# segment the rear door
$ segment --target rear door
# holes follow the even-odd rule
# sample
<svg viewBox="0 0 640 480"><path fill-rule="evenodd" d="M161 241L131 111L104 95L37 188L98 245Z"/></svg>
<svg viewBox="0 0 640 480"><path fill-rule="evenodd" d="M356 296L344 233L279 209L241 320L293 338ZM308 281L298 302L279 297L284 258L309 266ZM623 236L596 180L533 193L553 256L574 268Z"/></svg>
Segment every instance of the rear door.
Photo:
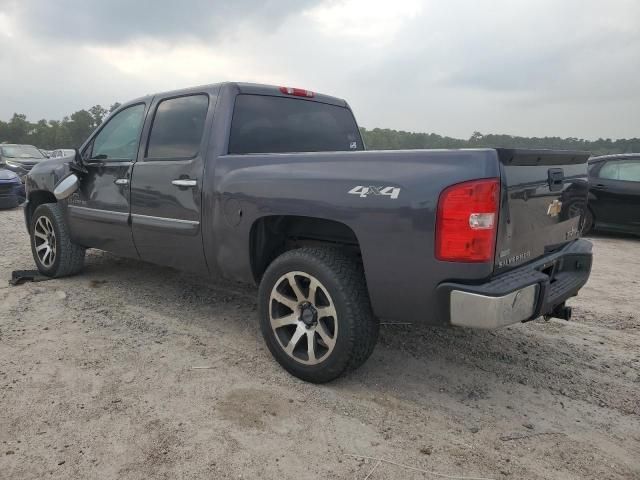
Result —
<svg viewBox="0 0 640 480"><path fill-rule="evenodd" d="M206 144L212 115L208 115L214 104L207 93L195 93L172 97L156 97L152 106L153 119L143 136L146 140L143 156L134 167L131 185L131 220L134 241L141 259L154 263L192 271L207 272L203 251L201 224L202 183Z"/></svg>
<svg viewBox="0 0 640 480"><path fill-rule="evenodd" d="M590 203L598 226L640 232L640 158L621 158L608 160L597 166L593 172L591 188L592 196Z"/></svg>
<svg viewBox="0 0 640 480"><path fill-rule="evenodd" d="M501 177L502 189L499 225L495 258L495 271L505 271L532 260L561 247L565 244L578 238L579 234L581 208L573 208L577 206L583 207L587 200L588 187L587 166L588 153L542 150L497 149L501 165Z"/></svg>
<svg viewBox="0 0 640 480"><path fill-rule="evenodd" d="M72 238L79 244L108 251L128 257L137 257L129 223L129 178L139 147L141 133L147 109L146 103L138 103L124 108L112 116L83 148L82 154L88 173L82 176L78 190L68 198L68 217Z"/></svg>

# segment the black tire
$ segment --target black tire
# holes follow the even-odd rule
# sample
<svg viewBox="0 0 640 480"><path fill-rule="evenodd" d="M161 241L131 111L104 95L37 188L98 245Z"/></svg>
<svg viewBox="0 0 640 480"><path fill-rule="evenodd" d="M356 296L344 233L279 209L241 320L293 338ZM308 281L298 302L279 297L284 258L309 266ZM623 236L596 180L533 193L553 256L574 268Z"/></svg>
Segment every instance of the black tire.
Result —
<svg viewBox="0 0 640 480"><path fill-rule="evenodd" d="M77 274L83 267L86 248L72 242L69 233L69 229L59 204L53 203L48 203L38 206L31 217L30 230L32 254L38 270L44 275L52 277L62 277ZM43 224L50 225L54 237L50 240L55 247L55 254L53 259L48 258L41 259L36 249L42 246L43 240L41 227L37 227L39 221Z"/></svg>
<svg viewBox="0 0 640 480"><path fill-rule="evenodd" d="M567 212L565 214L564 220L580 215L580 220L579 224L580 232L583 235L587 234L593 227L593 213L584 200L574 200L569 202L567 208L563 211Z"/></svg>
<svg viewBox="0 0 640 480"><path fill-rule="evenodd" d="M357 368L367 360L374 350L379 330L379 323L373 316L364 277L362 266L353 258L336 248L302 248L286 252L275 259L268 267L261 281L259 291L259 309L261 330L266 343L273 356L291 374L303 380L314 383L322 383L330 381L342 375L345 371ZM303 281L306 274L320 283L319 290L327 292L336 315L328 320L333 323L333 343L323 357L318 357L319 363L311 365L302 363L286 352L282 342L271 323L272 308L281 308L281 304L272 298L272 293L286 275L299 272ZM319 341L320 335L312 332L312 338L316 338L318 350L326 343ZM300 327L307 328L299 319L291 328L296 329ZM321 297L328 298L323 293L319 293ZM316 323L325 321L318 318ZM315 330L318 325L309 327ZM311 296L310 289L306 293ZM299 315L294 312L291 316Z"/></svg>
<svg viewBox="0 0 640 480"><path fill-rule="evenodd" d="M581 218L582 223L581 234L584 235L588 234L593 229L594 221L594 217L592 212L590 208L587 206L583 212L582 220Z"/></svg>

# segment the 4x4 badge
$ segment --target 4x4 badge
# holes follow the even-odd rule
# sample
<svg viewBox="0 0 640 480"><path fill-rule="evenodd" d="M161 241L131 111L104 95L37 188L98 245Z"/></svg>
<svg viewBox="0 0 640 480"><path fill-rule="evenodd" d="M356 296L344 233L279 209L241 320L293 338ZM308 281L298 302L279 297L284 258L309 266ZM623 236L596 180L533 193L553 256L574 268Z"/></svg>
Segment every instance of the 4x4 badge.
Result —
<svg viewBox="0 0 640 480"><path fill-rule="evenodd" d="M394 200L398 198L400 194L401 190L400 188L391 186L357 186L348 191L349 194L357 195L362 198L366 198L370 195L379 196L387 196L391 199Z"/></svg>

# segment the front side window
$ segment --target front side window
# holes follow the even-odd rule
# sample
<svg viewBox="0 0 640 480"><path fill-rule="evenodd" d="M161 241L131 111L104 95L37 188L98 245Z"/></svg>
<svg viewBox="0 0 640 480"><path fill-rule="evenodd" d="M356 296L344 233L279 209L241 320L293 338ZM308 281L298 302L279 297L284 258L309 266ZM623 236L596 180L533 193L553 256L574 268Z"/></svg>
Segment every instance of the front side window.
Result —
<svg viewBox="0 0 640 480"><path fill-rule="evenodd" d="M135 158L137 153L140 135L143 125L145 104L138 104L127 108L118 113L112 118L108 122L101 130L94 139L91 157L93 159L116 161L131 161Z"/></svg>
<svg viewBox="0 0 640 480"><path fill-rule="evenodd" d="M363 150L363 144L353 115L348 108L314 101L273 96L242 94L237 96L234 109L229 144L229 154L310 152Z"/></svg>
<svg viewBox="0 0 640 480"><path fill-rule="evenodd" d="M600 178L605 179L640 182L640 160L619 160L617 161L611 161L606 163L601 169L599 173Z"/></svg>
<svg viewBox="0 0 640 480"><path fill-rule="evenodd" d="M157 108L149 138L146 155L147 159L187 159L195 157L199 153L208 107L208 95L199 94L164 100L160 102Z"/></svg>

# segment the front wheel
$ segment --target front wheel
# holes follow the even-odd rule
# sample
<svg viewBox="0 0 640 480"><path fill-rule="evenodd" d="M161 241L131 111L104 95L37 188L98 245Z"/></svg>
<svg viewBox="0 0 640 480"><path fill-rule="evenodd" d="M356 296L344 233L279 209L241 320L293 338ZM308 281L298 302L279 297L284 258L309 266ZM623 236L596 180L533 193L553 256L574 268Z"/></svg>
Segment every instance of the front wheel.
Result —
<svg viewBox="0 0 640 480"><path fill-rule="evenodd" d="M85 253L85 248L72 242L69 233L68 227L61 209L57 203L49 203L38 206L32 215L30 229L32 253L38 270L44 275L52 277L62 277L77 273L83 268Z"/></svg>
<svg viewBox="0 0 640 480"><path fill-rule="evenodd" d="M335 379L347 370L357 368L371 355L377 340L379 324L372 314L362 268L357 261L338 249L328 248L302 248L284 253L269 266L262 279L259 291L259 302L261 330L269 349L277 361L290 373L306 381L320 383Z"/></svg>

